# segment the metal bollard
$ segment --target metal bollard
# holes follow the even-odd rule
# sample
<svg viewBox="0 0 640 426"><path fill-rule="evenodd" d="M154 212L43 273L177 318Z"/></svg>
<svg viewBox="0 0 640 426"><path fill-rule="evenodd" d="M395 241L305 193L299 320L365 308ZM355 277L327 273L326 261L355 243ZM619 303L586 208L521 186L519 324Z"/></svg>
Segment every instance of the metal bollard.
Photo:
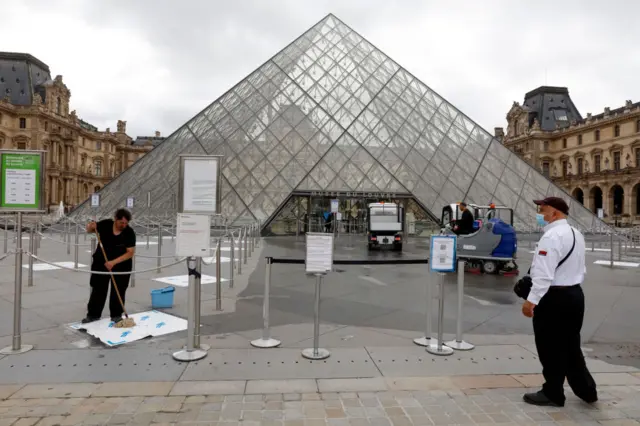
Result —
<svg viewBox="0 0 640 426"><path fill-rule="evenodd" d="M175 241L175 225L172 221L171 226L171 238L172 242Z"/></svg>
<svg viewBox="0 0 640 426"><path fill-rule="evenodd" d="M173 354L173 358L179 361L195 361L206 357L207 351L195 347L196 339L196 331L199 335L199 330L196 330L196 316L197 312L196 308L197 298L196 293L199 289L200 281L198 267L198 259L194 257L189 257L187 261L189 273L188 302L188 318L187 341L186 348Z"/></svg>
<svg viewBox="0 0 640 426"><path fill-rule="evenodd" d="M248 232L246 226L244 229L243 227L244 233L244 263L245 265L247 264L248 254L247 256L248 246Z"/></svg>
<svg viewBox="0 0 640 426"><path fill-rule="evenodd" d="M248 255L251 256L252 256L254 249L254 236L253 238L254 228L252 224L249 228L248 237L249 250Z"/></svg>
<svg viewBox="0 0 640 426"><path fill-rule="evenodd" d="M264 288L263 311L263 325L262 338L254 340L250 342L252 346L260 348L271 348L279 346L282 343L278 340L270 337L269 315L270 289L271 274L272 258L267 256L266 261L265 281ZM314 344L314 349L318 346Z"/></svg>
<svg viewBox="0 0 640 426"><path fill-rule="evenodd" d="M197 278L194 282L195 286L195 301L194 324L194 349L201 349L207 352L210 348L210 345L201 344L200 342L201 334L200 336L201 322L201 279ZM198 257L196 260L196 270L199 275L202 270L202 258Z"/></svg>
<svg viewBox="0 0 640 426"><path fill-rule="evenodd" d="M221 238L218 238L216 249L216 310L221 312L222 308L222 297L221 274Z"/></svg>
<svg viewBox="0 0 640 426"><path fill-rule="evenodd" d="M162 246L162 225L158 225L158 237L157 264L157 269L156 273L160 273L161 271L161 266Z"/></svg>
<svg viewBox="0 0 640 426"><path fill-rule="evenodd" d="M426 290L426 321L424 337L415 338L413 341L416 344L420 346L427 347L431 345L435 345L437 343L436 338L433 337L432 322L432 310L433 302L432 285L431 278L434 274L428 273L427 277Z"/></svg>
<svg viewBox="0 0 640 426"><path fill-rule="evenodd" d="M0 350L0 354L10 355L11 354L18 354L30 351L34 347L30 345L22 345L21 340L21 307L22 291L22 213L17 213L16 227L17 239L15 257L15 277L14 300L14 310L12 346Z"/></svg>
<svg viewBox="0 0 640 426"><path fill-rule="evenodd" d="M456 329L456 339L446 343L447 346L453 349L458 350L465 351L474 349L475 346L463 340L463 321L464 283L464 273L465 261L458 261L457 270L457 287L458 293L457 295L458 299Z"/></svg>
<svg viewBox="0 0 640 426"><path fill-rule="evenodd" d="M438 326L437 343L427 346L426 351L434 355L445 356L453 354L453 349L447 346L443 346L444 320L444 283L445 273L438 273L439 277L439 288L440 290L438 318Z"/></svg>
<svg viewBox="0 0 640 426"><path fill-rule="evenodd" d="M618 242L618 261L621 261L622 259L622 249L623 251L622 239L619 239Z"/></svg>
<svg viewBox="0 0 640 426"><path fill-rule="evenodd" d="M315 274L316 279L315 292L314 317L314 327L313 348L304 349L302 352L302 356L307 359L318 360L326 359L330 356L330 352L327 349L319 348L319 324L320 302L320 294L323 277L323 274Z"/></svg>
<svg viewBox="0 0 640 426"><path fill-rule="evenodd" d="M594 252L595 252L595 243L593 240L591 243L591 251Z"/></svg>
<svg viewBox="0 0 640 426"><path fill-rule="evenodd" d="M41 239L42 241L41 234L41 230L42 226L40 222L38 222L36 226L36 243L35 250L37 254L37 250L41 248Z"/></svg>
<svg viewBox="0 0 640 426"><path fill-rule="evenodd" d="M150 244L150 233L149 226L148 228L145 224L146 232L146 248L148 251Z"/></svg>
<svg viewBox="0 0 640 426"><path fill-rule="evenodd" d="M28 249L29 253L28 268L28 287L32 287L33 285L33 261L34 239L34 231L32 226L29 230L29 240Z"/></svg>
<svg viewBox="0 0 640 426"><path fill-rule="evenodd" d="M71 225L69 221L66 225L66 229L65 240L67 244L67 255L70 255L71 253L71 248L70 229Z"/></svg>
<svg viewBox="0 0 640 426"><path fill-rule="evenodd" d="M243 256L242 241L242 229L239 230L238 247L238 257L237 268L237 272L239 276L242 274L242 260Z"/></svg>
<svg viewBox="0 0 640 426"><path fill-rule="evenodd" d="M74 251L74 267L77 273L77 271L79 263L79 228L76 223L75 229L74 242L75 242Z"/></svg>
<svg viewBox="0 0 640 426"><path fill-rule="evenodd" d="M235 244L234 239L233 232L231 232L230 237L230 266L229 270L230 272L229 287L232 288L234 287L234 280L235 258Z"/></svg>

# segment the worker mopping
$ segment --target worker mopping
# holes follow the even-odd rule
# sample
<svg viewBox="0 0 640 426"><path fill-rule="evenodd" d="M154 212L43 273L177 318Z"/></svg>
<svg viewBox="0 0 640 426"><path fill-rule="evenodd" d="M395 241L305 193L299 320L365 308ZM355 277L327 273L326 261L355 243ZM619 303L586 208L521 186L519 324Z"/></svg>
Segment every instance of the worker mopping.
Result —
<svg viewBox="0 0 640 426"><path fill-rule="evenodd" d="M135 255L136 237L135 232L128 224L132 217L130 212L125 209L118 209L115 213L114 218L89 223L86 228L87 233L96 233L99 246L93 254L91 268L92 272L101 272L101 274L92 274L90 279L91 293L87 308L87 316L81 322L85 324L97 321L101 318L110 285L114 285L110 295L109 307L111 319L117 328L129 328L135 326L135 322L128 315L125 309L125 295L129 284L130 274L125 274L132 271L133 263L131 259ZM125 319L121 318L124 312ZM113 272L119 272L115 276Z"/></svg>

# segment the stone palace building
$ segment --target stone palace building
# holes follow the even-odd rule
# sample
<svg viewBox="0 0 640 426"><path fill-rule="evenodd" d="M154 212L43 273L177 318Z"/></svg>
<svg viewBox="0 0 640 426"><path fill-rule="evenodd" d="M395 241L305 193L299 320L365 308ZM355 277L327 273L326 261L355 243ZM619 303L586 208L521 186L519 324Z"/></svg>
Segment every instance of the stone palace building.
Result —
<svg viewBox="0 0 640 426"><path fill-rule="evenodd" d="M624 106L615 109L605 108L603 113L595 115L588 112L586 118L581 115L571 99L567 87L540 87L526 94L523 105L515 101L507 115L508 127L505 135L503 128L495 128L495 135L506 146L541 171L593 212L602 216L606 222L620 226L640 225L640 104L627 100Z"/></svg>
<svg viewBox="0 0 640 426"><path fill-rule="evenodd" d="M74 110L70 111L71 92L60 75L52 79L47 65L29 54L0 52L0 149L46 150L46 199L48 208L57 208L62 201L67 211L79 204L127 168L164 139L157 131L154 137L140 137L134 140L126 134L126 121L118 121L115 132L108 128L103 131L80 119Z"/></svg>

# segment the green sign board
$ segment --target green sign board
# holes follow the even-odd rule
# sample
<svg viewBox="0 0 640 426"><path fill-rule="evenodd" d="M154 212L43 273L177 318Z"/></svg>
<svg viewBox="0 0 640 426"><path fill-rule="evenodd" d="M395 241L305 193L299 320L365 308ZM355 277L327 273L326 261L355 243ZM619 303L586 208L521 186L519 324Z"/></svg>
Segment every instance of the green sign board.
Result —
<svg viewBox="0 0 640 426"><path fill-rule="evenodd" d="M18 151L0 151L0 210L17 212L42 211L43 207L42 203L43 199L43 175L44 169L42 152Z"/></svg>

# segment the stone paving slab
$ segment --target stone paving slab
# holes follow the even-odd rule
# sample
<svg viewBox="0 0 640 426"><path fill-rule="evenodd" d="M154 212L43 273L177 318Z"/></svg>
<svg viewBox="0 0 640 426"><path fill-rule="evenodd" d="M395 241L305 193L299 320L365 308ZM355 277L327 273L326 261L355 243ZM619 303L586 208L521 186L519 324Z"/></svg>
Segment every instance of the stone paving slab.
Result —
<svg viewBox="0 0 640 426"><path fill-rule="evenodd" d="M9 399L0 399L0 425L20 426L25 425L174 425L259 426L406 426L439 425L636 425L640 424L640 387L625 385L612 386L600 384L599 389L600 402L590 405L580 402L567 388L567 402L565 407L535 407L522 403L522 394L528 390L521 387L460 388L455 385L455 377L416 377L420 382L430 379L454 385L439 389L402 390L324 391L281 393L282 383L260 382L267 393L244 393L239 390L250 384L242 382L227 382L213 391L204 387L223 382L189 382L192 393L181 395L100 397L95 395L59 397L60 392L30 386L32 397L21 397L19 392ZM499 385L504 380L481 376L476 378L476 385ZM78 384L66 389L75 396L86 384ZM135 384L125 384L124 389L133 389ZM90 384L97 392L101 384ZM65 385L54 385L55 389L63 389ZM220 393L225 387L230 393Z"/></svg>

